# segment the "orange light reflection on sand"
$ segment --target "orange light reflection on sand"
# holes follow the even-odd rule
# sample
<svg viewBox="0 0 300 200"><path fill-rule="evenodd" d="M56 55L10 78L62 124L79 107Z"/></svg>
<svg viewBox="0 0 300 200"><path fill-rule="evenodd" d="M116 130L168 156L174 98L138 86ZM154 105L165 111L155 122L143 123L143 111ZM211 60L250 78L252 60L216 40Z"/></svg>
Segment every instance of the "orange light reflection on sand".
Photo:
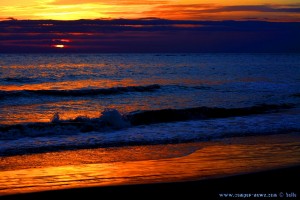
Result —
<svg viewBox="0 0 300 200"><path fill-rule="evenodd" d="M7 194L21 193L59 189L112 185L138 184L162 182L170 182L190 180L198 180L215 177L220 177L294 165L299 164L300 148L299 136L295 135L289 136L276 135L278 136L268 136L240 138L232 138L222 142L200 143L171 145L167 148L158 148L154 149L153 146L141 147L131 147L130 152L124 148L116 148L113 150L114 156L119 157L118 160L105 162L103 156L111 157L110 149L106 149L82 150L53 153L12 157L6 157L0 160L2 168L0 175L0 195ZM161 155L166 155L175 149L181 149L190 150L190 154L184 156L180 154L172 156L168 158L162 157L147 157L146 154ZM28 169L18 169L22 162L26 163ZM42 158L42 161L35 168L31 168L30 164L34 167ZM11 160L18 160L17 165ZM193 153L196 145L198 150ZM5 166L10 166L6 169L5 170ZM135 159L129 159L133 156ZM69 162L65 162L68 158ZM167 147L163 145L160 147Z"/></svg>

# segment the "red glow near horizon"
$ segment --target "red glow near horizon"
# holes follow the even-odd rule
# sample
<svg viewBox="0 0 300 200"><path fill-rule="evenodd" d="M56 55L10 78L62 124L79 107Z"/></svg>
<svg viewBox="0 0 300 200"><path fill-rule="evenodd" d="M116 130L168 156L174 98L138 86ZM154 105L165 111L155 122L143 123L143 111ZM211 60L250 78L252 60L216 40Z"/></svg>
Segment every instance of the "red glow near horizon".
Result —
<svg viewBox="0 0 300 200"><path fill-rule="evenodd" d="M72 41L69 39L52 39L53 42L63 42L68 43Z"/></svg>
<svg viewBox="0 0 300 200"><path fill-rule="evenodd" d="M65 48L68 46L64 44L66 43L70 43L72 41L69 39L52 39L53 44L54 43L58 43L60 44L55 44L50 46L56 48L62 48L60 49Z"/></svg>
<svg viewBox="0 0 300 200"><path fill-rule="evenodd" d="M64 42L72 42L68 39L62 39L59 41Z"/></svg>

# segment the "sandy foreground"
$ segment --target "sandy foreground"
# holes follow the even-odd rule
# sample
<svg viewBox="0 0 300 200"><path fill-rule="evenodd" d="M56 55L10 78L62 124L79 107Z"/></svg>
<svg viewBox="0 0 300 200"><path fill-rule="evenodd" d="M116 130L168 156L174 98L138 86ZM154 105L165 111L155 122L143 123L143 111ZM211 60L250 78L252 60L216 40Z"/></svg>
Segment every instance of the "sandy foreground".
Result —
<svg viewBox="0 0 300 200"><path fill-rule="evenodd" d="M299 197L299 187L296 183L300 181L300 135L296 133L287 135L260 136L224 139L219 141L177 144L107 148L45 153L1 158L0 185L0 199L38 199L59 198L60 196L98 198L103 195L130 197L142 197L141 195L154 198L165 194L171 197L181 195L216 198L243 197L256 197L253 195L262 195L266 198Z"/></svg>

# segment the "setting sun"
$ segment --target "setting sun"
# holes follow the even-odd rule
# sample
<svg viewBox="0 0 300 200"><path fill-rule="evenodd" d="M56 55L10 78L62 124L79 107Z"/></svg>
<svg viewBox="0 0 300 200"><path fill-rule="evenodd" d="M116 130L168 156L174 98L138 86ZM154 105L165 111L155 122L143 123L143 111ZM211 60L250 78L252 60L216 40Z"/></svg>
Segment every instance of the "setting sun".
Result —
<svg viewBox="0 0 300 200"><path fill-rule="evenodd" d="M159 196L177 197L182 196L196 196L203 199L261 197L281 198L298 196L299 186L293 183L299 180L300 170L300 90L299 68L300 64L300 0L95 0L1 0L0 5L0 157L0 198L11 199L53 199L66 196L71 199L108 196L122 194L124 199L135 197L155 199Z"/></svg>
<svg viewBox="0 0 300 200"><path fill-rule="evenodd" d="M53 47L58 48L65 48L65 45L61 44L56 44L58 45L53 45Z"/></svg>

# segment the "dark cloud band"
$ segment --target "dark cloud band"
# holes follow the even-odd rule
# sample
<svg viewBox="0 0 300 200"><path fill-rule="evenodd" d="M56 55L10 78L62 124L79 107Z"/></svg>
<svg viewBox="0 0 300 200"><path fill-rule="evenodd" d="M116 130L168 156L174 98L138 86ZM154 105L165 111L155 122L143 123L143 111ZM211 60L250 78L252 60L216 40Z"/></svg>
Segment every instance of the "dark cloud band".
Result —
<svg viewBox="0 0 300 200"><path fill-rule="evenodd" d="M30 21L26 20L10 20L0 22L0 53L110 53L129 53L186 52L252 52L256 53L267 52L300 52L300 22L287 22L283 23L279 22L253 21L198 21L166 20L152 18L154 19L125 20L127 19L111 20L87 20L65 21L41 20Z"/></svg>

